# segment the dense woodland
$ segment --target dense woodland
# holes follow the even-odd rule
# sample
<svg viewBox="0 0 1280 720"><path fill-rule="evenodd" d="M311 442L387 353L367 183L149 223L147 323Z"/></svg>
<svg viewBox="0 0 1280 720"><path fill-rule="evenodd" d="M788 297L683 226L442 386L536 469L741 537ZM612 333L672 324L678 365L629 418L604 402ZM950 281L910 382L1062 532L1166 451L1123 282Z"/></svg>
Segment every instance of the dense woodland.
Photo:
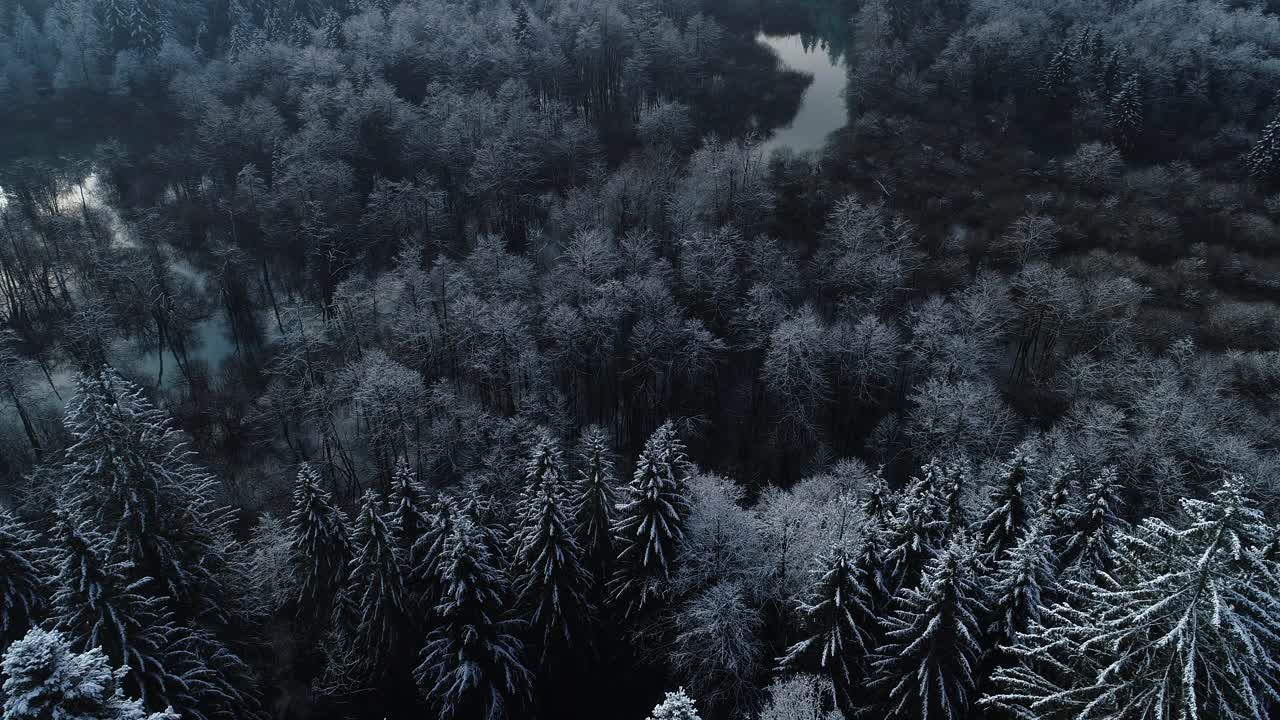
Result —
<svg viewBox="0 0 1280 720"><path fill-rule="evenodd" d="M1280 2L1255 0L5 0L0 6L0 699L3 720L204 720L600 718L687 720L1268 718L1280 712ZM819 152L763 151L759 143L790 120L809 81L756 40L761 31L796 34L846 63L848 123Z"/></svg>

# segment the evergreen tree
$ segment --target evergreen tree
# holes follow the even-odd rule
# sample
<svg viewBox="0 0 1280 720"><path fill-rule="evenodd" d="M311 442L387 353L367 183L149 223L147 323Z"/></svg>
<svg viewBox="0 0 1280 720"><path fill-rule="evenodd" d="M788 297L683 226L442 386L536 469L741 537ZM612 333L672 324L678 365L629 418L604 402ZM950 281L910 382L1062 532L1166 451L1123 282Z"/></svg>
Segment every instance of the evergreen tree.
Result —
<svg viewBox="0 0 1280 720"><path fill-rule="evenodd" d="M889 528L892 518L893 494L883 476L883 466L876 471L869 486L863 505L863 514L870 523L878 524L882 528Z"/></svg>
<svg viewBox="0 0 1280 720"><path fill-rule="evenodd" d="M415 544L425 533L428 527L427 510L428 504L426 491L416 479L412 470L406 462L401 461L397 466L393 476L392 488L393 518L391 525L399 552L401 562L411 567L413 563L413 549Z"/></svg>
<svg viewBox="0 0 1280 720"><path fill-rule="evenodd" d="M1259 511L1246 497L1239 477L1231 477L1207 500L1183 500L1186 525L1180 528L1150 518L1132 535L1123 536L1115 570L1099 576L1097 585L1079 584L1072 605L1055 605L1011 648L1020 662L1001 669L993 676L998 691L984 701L1026 720L1122 720L1126 718L1267 718L1280 691L1280 662L1276 654L1280 623L1280 584L1258 555L1268 530Z"/></svg>
<svg viewBox="0 0 1280 720"><path fill-rule="evenodd" d="M213 502L216 480L190 462L191 453L166 413L145 400L141 390L107 366L92 375L79 376L76 394L69 403L64 422L73 442L64 455L68 493L76 519L90 522L94 530L110 540L110 552L124 559L131 579L153 578L152 590L163 594L168 608L180 622L196 619L218 628L233 622L226 612L234 605L216 578L227 567L224 549L230 544L230 513Z"/></svg>
<svg viewBox="0 0 1280 720"><path fill-rule="evenodd" d="M1109 118L1110 129L1116 146L1122 151L1129 151L1134 147L1141 133L1143 125L1143 103L1138 76L1135 72L1124 83L1116 94L1112 97L1109 109Z"/></svg>
<svg viewBox="0 0 1280 720"><path fill-rule="evenodd" d="M180 685L180 680L170 669L169 646L174 629L159 597L144 595L144 588L152 582L148 577L130 582L131 569L126 561L113 562L108 559L107 541L92 530L87 521L79 524L60 511L55 527L56 544L53 552L57 568L53 601L53 625L64 633L75 649L82 651L100 647L114 665L129 665L130 671L127 681L132 693L138 695L148 704L171 700L170 693Z"/></svg>
<svg viewBox="0 0 1280 720"><path fill-rule="evenodd" d="M38 563L35 536L11 513L0 505L0 653L25 633L45 603L44 582Z"/></svg>
<svg viewBox="0 0 1280 720"><path fill-rule="evenodd" d="M532 677L524 663L524 649L517 637L520 623L506 618L505 577L495 563L481 531L470 517L460 513L454 520L442 552L443 598L436 610L441 624L428 635L415 676L422 695L442 720L458 718L482 718L496 720L507 717L528 696Z"/></svg>
<svg viewBox="0 0 1280 720"><path fill-rule="evenodd" d="M922 477L914 478L902 495L891 525L886 532L885 565L885 580L891 594L916 585L925 566L941 545L947 527L940 501L932 489L937 478L937 466L928 465Z"/></svg>
<svg viewBox="0 0 1280 720"><path fill-rule="evenodd" d="M579 453L580 471L575 490L572 510L575 524L575 537L582 552L583 565L592 575L598 585L605 581L615 555L613 532L614 510L617 502L616 497L614 469L604 431L594 425L584 433Z"/></svg>
<svg viewBox="0 0 1280 720"><path fill-rule="evenodd" d="M294 505L289 521L291 537L291 553L299 591L297 612L304 617L325 617L332 611L335 598L346 583L352 552L347 516L331 502L330 494L320 487L320 476L309 463L303 463L299 469L293 497Z"/></svg>
<svg viewBox="0 0 1280 720"><path fill-rule="evenodd" d="M1277 117L1265 127L1258 141L1246 156L1245 161L1250 177L1259 184L1270 185L1280 178L1280 117Z"/></svg>
<svg viewBox="0 0 1280 720"><path fill-rule="evenodd" d="M1104 468L1091 483L1079 509L1072 511L1069 533L1058 540L1060 561L1063 567L1079 577L1088 578L1099 572L1108 571L1114 564L1117 552L1118 535L1124 528L1123 521L1115 514L1119 504L1119 482L1115 468Z"/></svg>
<svg viewBox="0 0 1280 720"><path fill-rule="evenodd" d="M545 487L558 498L562 498L567 489L567 482L561 449L557 441L544 430L532 448L525 467L526 484L522 490L516 513L517 519L535 511L535 507L540 504L541 491ZM511 554L515 554L524 541L522 524L517 525L510 541Z"/></svg>
<svg viewBox="0 0 1280 720"><path fill-rule="evenodd" d="M685 693L685 689L681 688L674 692L667 692L663 701L656 706L647 720L702 720L692 699Z"/></svg>
<svg viewBox="0 0 1280 720"><path fill-rule="evenodd" d="M940 485L941 500L946 524L946 535L948 539L952 534L966 531L969 522L966 510L964 506L965 494L968 482L968 469L963 462L956 461L948 464L941 472Z"/></svg>
<svg viewBox="0 0 1280 720"><path fill-rule="evenodd" d="M618 553L617 567L609 585L611 597L628 617L663 593L683 535L683 525L691 508L683 490L683 449L674 438L669 423L659 428L649 440L637 461L633 479L627 489L614 529Z"/></svg>
<svg viewBox="0 0 1280 720"><path fill-rule="evenodd" d="M993 645L999 646L1012 641L1032 623L1039 621L1042 607L1047 604L1044 600L1045 592L1054 586L1056 569L1049 540L1034 525L1010 552L997 563L993 595L993 613L995 618L990 633Z"/></svg>
<svg viewBox="0 0 1280 720"><path fill-rule="evenodd" d="M399 552L388 519L380 512L381 498L371 489L364 495L353 533L354 556L351 561L347 590L354 605L357 619L352 636L352 645L361 656L363 665L370 671L383 667L385 660L394 653L405 612L405 589Z"/></svg>
<svg viewBox="0 0 1280 720"><path fill-rule="evenodd" d="M1070 501L1072 497L1073 480L1077 471L1074 460L1069 457L1066 461L1056 464L1049 475L1048 495L1044 502L1043 514L1046 533L1049 537L1056 537L1066 533L1070 520Z"/></svg>
<svg viewBox="0 0 1280 720"><path fill-rule="evenodd" d="M427 519L427 527L413 547L413 565L410 571L410 583L417 596L411 600L416 608L415 614L424 619L434 614L436 606L443 600L444 576L444 547L453 530L454 519L459 513L451 499L441 498L435 505Z"/></svg>
<svg viewBox="0 0 1280 720"><path fill-rule="evenodd" d="M1070 103L1073 98L1074 80L1074 53L1068 43L1052 56L1041 78L1040 88L1050 107L1055 108L1069 107Z"/></svg>
<svg viewBox="0 0 1280 720"><path fill-rule="evenodd" d="M866 668L859 667L860 659L866 657L874 646L875 610L867 588L871 584L856 559L859 553L842 542L834 544L819 559L811 601L800 605L798 609L806 638L791 646L781 661L783 668L812 671L830 678L838 707L850 716L858 705L854 691Z"/></svg>
<svg viewBox="0 0 1280 720"><path fill-rule="evenodd" d="M1028 474L1032 461L1027 452L1021 448L1015 451L1010 461L1002 464L997 484L992 493L992 506L981 525L982 551L990 563L997 563L1004 558L1005 554L1018 543L1030 522L1030 514L1025 493L1028 481Z"/></svg>
<svg viewBox="0 0 1280 720"><path fill-rule="evenodd" d="M908 588L895 601L895 610L885 621L886 642L879 648L874 665L878 675L875 684L886 689L888 694L887 718L946 718L958 720L968 713L977 682L977 665L981 654L979 617L985 610L976 570L979 561L972 542L959 535L940 555L930 562L919 588Z"/></svg>
<svg viewBox="0 0 1280 720"><path fill-rule="evenodd" d="M107 657L100 648L94 647L77 654L61 633L33 627L25 636L11 645L0 662L3 673L3 720L178 720L180 716L171 709L147 715L141 701L127 698L122 687L129 668L111 669Z"/></svg>
<svg viewBox="0 0 1280 720"><path fill-rule="evenodd" d="M590 577L581 564L581 552L567 526L562 497L551 485L545 484L540 488L536 501L528 507L521 521L520 535L523 539L516 553L514 565L517 603L525 612L543 664L547 664L555 651L571 649L579 639L577 634L590 618L592 611L586 593L590 585Z"/></svg>

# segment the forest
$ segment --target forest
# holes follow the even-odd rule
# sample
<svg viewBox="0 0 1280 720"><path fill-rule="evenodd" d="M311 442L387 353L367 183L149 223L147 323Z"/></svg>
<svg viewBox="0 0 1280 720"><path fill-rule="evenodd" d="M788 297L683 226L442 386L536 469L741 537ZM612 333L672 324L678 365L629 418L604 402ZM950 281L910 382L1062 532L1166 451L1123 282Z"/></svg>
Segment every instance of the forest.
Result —
<svg viewBox="0 0 1280 720"><path fill-rule="evenodd" d="M4 720L499 720L603 717L624 720L1262 720L1280 713L1280 0L0 0L0 717Z"/></svg>

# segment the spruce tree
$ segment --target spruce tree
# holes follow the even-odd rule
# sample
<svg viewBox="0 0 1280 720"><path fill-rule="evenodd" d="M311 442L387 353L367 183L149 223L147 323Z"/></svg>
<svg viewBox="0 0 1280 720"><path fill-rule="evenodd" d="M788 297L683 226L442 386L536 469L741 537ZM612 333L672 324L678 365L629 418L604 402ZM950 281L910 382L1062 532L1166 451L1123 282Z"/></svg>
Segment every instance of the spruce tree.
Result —
<svg viewBox="0 0 1280 720"><path fill-rule="evenodd" d="M863 503L863 513L869 522L877 524L883 528L889 528L892 518L893 494L883 476L883 466L876 471L868 488L866 497Z"/></svg>
<svg viewBox="0 0 1280 720"><path fill-rule="evenodd" d="M217 629L232 622L227 612L234 603L216 577L227 566L224 549L230 542L230 512L213 501L217 480L191 463L191 453L167 414L145 399L140 388L125 380L114 370L106 366L95 373L78 377L76 394L69 403L64 422L73 442L66 452L64 469L72 512L111 542L110 552L126 562L131 579L153 578L152 591L163 596L168 608L182 624L194 619Z"/></svg>
<svg viewBox="0 0 1280 720"><path fill-rule="evenodd" d="M300 616L310 618L325 617L332 611L335 598L346 583L352 554L347 516L332 503L329 493L320 487L320 476L309 463L303 463L299 468L293 496L294 506L289 521L291 540L291 554L298 587L297 609Z"/></svg>
<svg viewBox="0 0 1280 720"><path fill-rule="evenodd" d="M141 701L127 698L123 686L129 668L112 669L102 648L93 647L82 653L73 652L71 644L60 632L33 628L23 638L14 642L4 654L0 667L3 672L3 719L8 720L179 720L179 715L171 710L147 714Z"/></svg>
<svg viewBox="0 0 1280 720"><path fill-rule="evenodd" d="M965 495L968 483L968 469L964 463L955 461L946 465L941 471L940 494L946 525L946 535L948 539L952 534L966 531L969 523L968 514L964 505L965 501Z"/></svg>
<svg viewBox="0 0 1280 720"><path fill-rule="evenodd" d="M386 659L393 656L405 615L405 589L400 554L387 517L381 512L382 500L371 488L364 495L353 533L354 556L351 560L347 590L356 610L356 622L352 634L352 645L362 658L364 667L372 671L383 667Z"/></svg>
<svg viewBox="0 0 1280 720"><path fill-rule="evenodd" d="M666 692L663 701L658 704L650 714L648 720L702 720L697 710L694 701L687 695L685 689L681 688L674 692Z"/></svg>
<svg viewBox="0 0 1280 720"><path fill-rule="evenodd" d="M1178 528L1154 517L1122 537L1115 567L1092 582L1077 582L1071 603L1052 606L1011 649L1018 661L998 670L993 679L997 690L983 701L1023 720L1119 720L1142 717L1189 718L1259 718L1269 716L1280 693L1280 664L1275 651L1280 623L1280 581L1259 555L1268 531L1261 513L1246 496L1239 477L1228 478L1209 500L1183 500L1185 523Z"/></svg>
<svg viewBox="0 0 1280 720"><path fill-rule="evenodd" d="M1011 459L1002 465L992 495L992 506L980 526L982 541L981 550L991 564L997 563L1018 543L1029 524L1031 515L1025 493L1028 483L1028 473L1031 468L1032 460L1027 452L1021 448L1015 451Z"/></svg>
<svg viewBox="0 0 1280 720"><path fill-rule="evenodd" d="M625 492L614 528L616 545L619 549L616 568L609 584L610 597L621 609L625 616L630 616L664 593L683 534L683 526L690 509L683 487L685 462L682 449L668 423L659 428L649 440L637 461L632 481Z"/></svg>
<svg viewBox="0 0 1280 720"><path fill-rule="evenodd" d="M1039 621L1042 607L1046 605L1046 593L1051 591L1056 581L1056 563L1049 540L1034 525L1016 546L997 563L993 593L993 610L994 620L990 631L991 645L998 646L1011 642L1033 623Z"/></svg>
<svg viewBox="0 0 1280 720"><path fill-rule="evenodd" d="M523 517L539 504L542 488L547 487L556 497L562 497L567 490L567 481L562 452L558 443L550 434L543 430L538 441L533 445L525 467L525 485L522 489L516 510L517 518ZM518 523L509 543L511 554L516 553L523 542L522 525Z"/></svg>
<svg viewBox="0 0 1280 720"><path fill-rule="evenodd" d="M1265 186L1270 186L1280 179L1280 117L1277 117L1265 127L1258 141L1246 156L1245 161L1250 177L1256 182Z"/></svg>
<svg viewBox="0 0 1280 720"><path fill-rule="evenodd" d="M885 580L891 594L916 585L925 566L941 546L947 528L944 509L933 488L937 478L937 466L926 466L922 477L913 478L901 497L891 524L885 534Z"/></svg>
<svg viewBox="0 0 1280 720"><path fill-rule="evenodd" d="M1119 533L1126 527L1116 513L1119 506L1119 480L1115 469L1109 467L1103 469L1091 483L1078 508L1072 511L1069 532L1057 539L1061 567L1075 576L1087 579L1098 573L1110 570L1116 561Z"/></svg>
<svg viewBox="0 0 1280 720"><path fill-rule="evenodd" d="M1126 152L1132 149L1139 138L1143 125L1143 104L1138 76L1135 72L1125 81L1118 92L1112 97L1108 117L1111 132L1116 146L1122 151Z"/></svg>
<svg viewBox="0 0 1280 720"><path fill-rule="evenodd" d="M528 697L532 676L525 665L524 648L518 637L520 623L507 618L506 579L497 565L480 529L470 517L460 513L454 520L442 552L443 595L436 612L441 620L439 626L428 635L415 676L423 697L441 720L460 718L486 718L493 720L511 715Z"/></svg>
<svg viewBox="0 0 1280 720"><path fill-rule="evenodd" d="M416 595L412 601L416 609L415 614L419 619L415 621L421 626L430 627L437 606L443 598L444 584L444 547L452 533L455 517L460 513L452 499L443 496L434 506L427 518L427 525L423 534L413 546L413 565L409 572L410 584Z"/></svg>
<svg viewBox="0 0 1280 720"><path fill-rule="evenodd" d="M859 704L854 692L865 672L860 662L874 649L875 610L868 588L871 583L857 560L860 552L842 542L834 544L819 558L810 602L800 604L798 609L805 638L790 647L780 663L786 670L803 670L821 674L829 678L834 689L836 701L842 712L851 716Z"/></svg>
<svg viewBox="0 0 1280 720"><path fill-rule="evenodd" d="M146 594L145 589L152 581L148 578L130 581L132 573L128 561L109 561L107 540L96 534L87 521L77 524L67 513L59 511L54 531L56 543L53 552L57 570L52 608L52 623L79 652L101 647L114 666L129 665L130 672L126 681L130 692L151 705L174 700L171 694L182 685L170 667L172 659L169 650L174 628L161 598Z"/></svg>
<svg viewBox="0 0 1280 720"><path fill-rule="evenodd" d="M44 580L38 565L38 557L34 533L25 528L21 522L4 507L0 505L0 653L25 633L45 604Z"/></svg>
<svg viewBox="0 0 1280 720"><path fill-rule="evenodd" d="M520 535L523 539L516 552L514 564L514 586L518 603L529 623L530 634L543 665L550 662L555 653L572 649L576 643L581 643L580 634L593 612L587 597L591 579L581 563L581 551L573 538L566 521L563 496L549 484L542 484L535 501L527 507L521 521Z"/></svg>
<svg viewBox="0 0 1280 720"><path fill-rule="evenodd" d="M400 554L401 562L411 566L413 547L426 531L428 526L427 513L428 503L426 491L417 480L413 471L406 462L402 461L397 464L393 477L392 492L393 517L391 525Z"/></svg>
<svg viewBox="0 0 1280 720"><path fill-rule="evenodd" d="M575 529L575 537L582 552L583 564L598 586L604 583L611 568L616 551L614 546L613 527L616 497L614 469L605 432L594 425L583 434L579 454L579 477L575 486L572 507Z"/></svg>
<svg viewBox="0 0 1280 720"><path fill-rule="evenodd" d="M972 542L959 535L928 566L919 588L909 588L896 598L892 614L884 620L886 641L879 649L874 664L878 676L875 684L887 691L886 716L890 718L947 718L957 720L966 716L975 697L977 666L981 654L979 617L985 612L983 596L978 584L977 569L980 562Z"/></svg>

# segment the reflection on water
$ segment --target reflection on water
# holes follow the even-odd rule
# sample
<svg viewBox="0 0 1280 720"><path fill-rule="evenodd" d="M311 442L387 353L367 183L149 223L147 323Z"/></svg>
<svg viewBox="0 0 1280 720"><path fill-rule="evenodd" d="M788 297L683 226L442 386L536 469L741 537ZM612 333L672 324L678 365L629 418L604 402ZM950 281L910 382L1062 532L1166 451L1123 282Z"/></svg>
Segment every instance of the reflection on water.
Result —
<svg viewBox="0 0 1280 720"><path fill-rule="evenodd" d="M798 152L803 152L822 149L828 135L846 124L848 112L843 98L847 79L843 56L833 57L824 43L806 45L800 34L776 36L761 33L756 39L774 50L785 66L812 75L813 81L804 92L796 116L786 127L780 128L760 146L766 155L776 148L787 146Z"/></svg>

